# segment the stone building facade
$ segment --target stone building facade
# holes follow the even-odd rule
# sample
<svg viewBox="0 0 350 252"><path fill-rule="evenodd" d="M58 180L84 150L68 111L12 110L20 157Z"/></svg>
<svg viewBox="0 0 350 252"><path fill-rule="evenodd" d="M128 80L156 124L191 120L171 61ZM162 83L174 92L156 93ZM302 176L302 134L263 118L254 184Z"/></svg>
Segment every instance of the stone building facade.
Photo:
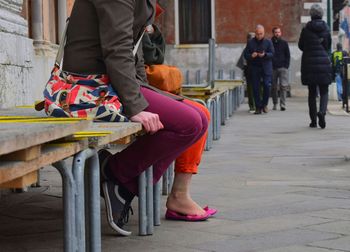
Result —
<svg viewBox="0 0 350 252"><path fill-rule="evenodd" d="M276 25L281 26L285 37L290 43L292 54L292 62L290 74L290 81L296 85L300 82L299 71L301 53L297 48L296 43L303 23L307 21L307 11L312 3L317 2L327 8L327 0L277 0L263 1L247 0L243 1L237 0L159 0L165 11L158 21L166 38L167 43L166 62L179 67L185 72L189 69L193 77L195 72L200 69L202 81L206 82L206 74L208 67L208 47L206 43L182 43L181 39L185 41L191 41L191 29L187 30L187 24L181 24L185 31L181 31L179 23L179 17L185 14L192 18L195 13L206 13L206 16L196 16L198 23L191 24L195 35L208 34L216 39L216 69L224 69L224 79L232 68L236 70L236 78L241 74L234 66L245 44L245 39L247 32L252 31L257 23L264 24L268 32L266 36L271 36L270 29ZM0 108L31 104L36 100L42 99L42 91L51 71L58 46L59 37L64 27L66 18L70 13L74 0L0 0ZM188 8L190 2L196 3L198 5ZM203 5L204 1L208 5Z"/></svg>
<svg viewBox="0 0 350 252"><path fill-rule="evenodd" d="M64 27L66 18L70 10L74 0L1 0L0 3L0 101L0 108L6 108L21 105L26 105L33 104L34 101L42 99L42 93L44 86L48 79L54 60L57 51L59 38L61 32Z"/></svg>

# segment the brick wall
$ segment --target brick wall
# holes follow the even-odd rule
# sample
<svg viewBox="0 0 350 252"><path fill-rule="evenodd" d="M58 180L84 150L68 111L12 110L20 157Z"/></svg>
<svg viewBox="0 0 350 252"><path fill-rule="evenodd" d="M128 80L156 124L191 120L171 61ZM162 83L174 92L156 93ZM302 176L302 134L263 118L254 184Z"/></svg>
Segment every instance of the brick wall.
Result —
<svg viewBox="0 0 350 252"><path fill-rule="evenodd" d="M301 20L301 15L308 15L308 11L304 9L304 2L324 2L321 0L272 0L267 1L251 0L247 0L243 1L239 0L215 0L215 13L216 35L217 43L225 44L236 43L244 43L247 32L254 31L256 24L261 24L265 26L267 32L267 36L271 36L271 29L275 26L281 26L285 37L289 41L296 41L299 37L299 33L302 27ZM160 17L158 21L166 38L167 43L174 44L175 40L174 5L174 0L159 0L159 2L165 10L165 13Z"/></svg>

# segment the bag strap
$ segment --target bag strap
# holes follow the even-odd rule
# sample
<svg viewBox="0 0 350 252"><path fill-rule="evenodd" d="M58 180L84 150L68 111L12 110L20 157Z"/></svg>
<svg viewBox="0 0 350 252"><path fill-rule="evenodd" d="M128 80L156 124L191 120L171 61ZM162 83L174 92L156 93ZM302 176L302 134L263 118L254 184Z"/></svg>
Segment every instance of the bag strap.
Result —
<svg viewBox="0 0 350 252"><path fill-rule="evenodd" d="M59 48L56 57L55 62L55 66L60 67L62 62L64 50L64 48L66 40L66 35L69 22L69 18L67 18L66 23L62 36L60 40Z"/></svg>
<svg viewBox="0 0 350 252"><path fill-rule="evenodd" d="M55 66L59 67L60 68L63 58L64 51L64 47L66 42L67 36L67 30L69 22L69 18L67 18L65 28L60 41L59 47L55 61ZM134 47L133 52L133 53L134 58L136 54L140 45L142 38L145 32L145 29L144 29L140 37Z"/></svg>

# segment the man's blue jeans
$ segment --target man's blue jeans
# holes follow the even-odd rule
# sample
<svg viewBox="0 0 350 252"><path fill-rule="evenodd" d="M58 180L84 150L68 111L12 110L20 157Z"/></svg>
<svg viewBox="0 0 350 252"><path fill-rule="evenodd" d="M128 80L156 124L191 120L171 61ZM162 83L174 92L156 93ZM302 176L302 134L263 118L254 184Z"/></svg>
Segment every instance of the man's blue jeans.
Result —
<svg viewBox="0 0 350 252"><path fill-rule="evenodd" d="M261 67L252 66L251 70L253 86L254 98L256 109L263 109L266 105L267 107L270 93L270 88L272 80L272 76L270 75L266 75L264 72L263 68ZM262 82L263 88L263 96L261 100L260 89L261 91L260 86Z"/></svg>
<svg viewBox="0 0 350 252"><path fill-rule="evenodd" d="M343 88L342 87L342 78L340 73L336 73L335 78L336 83L337 87L337 91L338 101L341 101L342 99Z"/></svg>

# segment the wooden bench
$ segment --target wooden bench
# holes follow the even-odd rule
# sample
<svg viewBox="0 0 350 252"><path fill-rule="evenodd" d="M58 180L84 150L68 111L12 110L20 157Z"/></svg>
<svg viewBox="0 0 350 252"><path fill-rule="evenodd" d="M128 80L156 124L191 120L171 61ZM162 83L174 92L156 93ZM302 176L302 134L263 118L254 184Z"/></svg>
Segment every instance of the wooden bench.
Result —
<svg viewBox="0 0 350 252"><path fill-rule="evenodd" d="M79 212L76 206L82 195L76 188L77 181L83 180L75 176L75 172L78 168L71 168L66 165L63 160L69 157L78 155L88 149L88 145L86 141L76 141L57 143L55 141L74 134L74 132L83 130L89 127L92 121L82 120L77 120L70 122L61 120L53 121L46 118L36 118L25 116L20 117L16 115L12 117L8 116L2 116L0 121L0 138L2 144L0 148L0 183L3 186L11 186L22 177L26 178L34 173L43 166L51 164L59 170L62 176L64 191L63 201L64 203L64 247L65 251L75 251L79 246L80 240L76 233L76 229L80 226L84 226L85 220L77 218ZM93 165L98 175L98 165L96 152L86 153L86 158L95 157L95 162L91 162ZM7 113L11 114L11 111L1 111L2 115ZM100 223L99 219L95 220L91 217L90 220ZM96 197L91 197L92 202ZM96 204L96 200L92 203Z"/></svg>
<svg viewBox="0 0 350 252"><path fill-rule="evenodd" d="M85 251L85 242L86 230L90 233L87 245L91 251L101 251L100 208L99 167L96 148L108 144L137 133L141 131L142 127L139 123L96 123L86 120L51 118L44 117L31 109L1 110L0 125L1 129L0 138L3 144L0 148L0 184L7 187L12 186L15 179L21 179L44 166L51 164L58 169L62 177L63 183L64 225L64 251ZM89 193L87 208L85 210L85 192L84 183L88 183ZM72 167L66 164L65 159L74 155ZM85 214L89 222L86 229L85 222ZM86 181L83 180L85 171L88 175ZM85 167L85 160L89 160L87 167Z"/></svg>
<svg viewBox="0 0 350 252"><path fill-rule="evenodd" d="M212 145L212 141L220 139L221 133L221 125L224 125L226 120L229 118L242 102L244 97L242 81L238 80L216 80L212 82L214 83L213 87L209 86L205 87L188 87L184 86L182 89L182 94L190 98L195 99L201 101L205 104L209 111L211 116L211 122L209 126L205 150L210 150Z"/></svg>

